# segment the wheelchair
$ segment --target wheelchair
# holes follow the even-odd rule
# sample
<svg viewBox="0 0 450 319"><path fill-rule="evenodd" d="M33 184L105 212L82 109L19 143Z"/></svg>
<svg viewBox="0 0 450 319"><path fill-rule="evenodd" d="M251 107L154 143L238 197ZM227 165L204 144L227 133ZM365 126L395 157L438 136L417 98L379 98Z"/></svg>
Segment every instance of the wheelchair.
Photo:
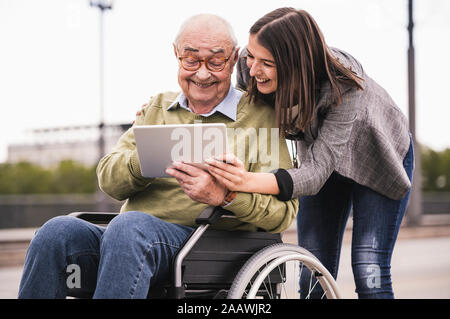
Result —
<svg viewBox="0 0 450 319"><path fill-rule="evenodd" d="M316 298L339 299L341 295L333 277L317 258L305 249L291 244L283 243L280 234L273 234L263 231L254 232L242 231L228 231L209 229L219 218L235 218L233 214L220 207L207 207L196 220L197 228L191 233L173 259L170 279L165 283L155 287L150 287L147 298L196 299L279 299ZM118 213L75 212L68 214L95 224L104 225L108 224ZM74 289L69 289L68 296L79 298L89 298L93 296ZM301 289L299 285L299 279L303 276L307 276L303 281Z"/></svg>

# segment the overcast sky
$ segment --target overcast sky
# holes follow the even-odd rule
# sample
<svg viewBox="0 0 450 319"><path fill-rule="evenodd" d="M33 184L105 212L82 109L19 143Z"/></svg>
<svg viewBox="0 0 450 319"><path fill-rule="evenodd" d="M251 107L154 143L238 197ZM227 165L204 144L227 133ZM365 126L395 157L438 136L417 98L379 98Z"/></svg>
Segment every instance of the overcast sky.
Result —
<svg viewBox="0 0 450 319"><path fill-rule="evenodd" d="M408 111L407 72L407 0L353 0L255 1L199 1L193 0L185 1L115 0L113 10L105 14L105 123L127 123L134 119L135 111L153 95L161 91L178 90L177 77L177 63L172 50L172 41L181 23L191 15L204 12L219 14L228 20L234 28L241 48L246 44L250 26L265 13L282 6L290 6L307 10L315 18L322 30L328 44L349 52L361 62L367 73L386 89L407 116ZM0 0L0 162L6 160L8 143L31 142L28 133L30 129L99 123L99 9L91 8L88 0ZM448 97L450 66L448 55L450 51L450 0L415 0L415 18L417 135L420 142L438 150L450 147L450 101Z"/></svg>

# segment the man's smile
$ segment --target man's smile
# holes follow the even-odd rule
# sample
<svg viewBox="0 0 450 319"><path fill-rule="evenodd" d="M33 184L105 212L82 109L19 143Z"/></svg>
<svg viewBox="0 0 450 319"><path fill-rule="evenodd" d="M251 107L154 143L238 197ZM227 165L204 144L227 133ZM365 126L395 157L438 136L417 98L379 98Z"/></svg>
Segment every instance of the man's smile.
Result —
<svg viewBox="0 0 450 319"><path fill-rule="evenodd" d="M208 88L212 86L218 82L213 81L215 82L208 82L204 83L200 82L197 82L193 80L191 80L189 81L198 87L201 88Z"/></svg>

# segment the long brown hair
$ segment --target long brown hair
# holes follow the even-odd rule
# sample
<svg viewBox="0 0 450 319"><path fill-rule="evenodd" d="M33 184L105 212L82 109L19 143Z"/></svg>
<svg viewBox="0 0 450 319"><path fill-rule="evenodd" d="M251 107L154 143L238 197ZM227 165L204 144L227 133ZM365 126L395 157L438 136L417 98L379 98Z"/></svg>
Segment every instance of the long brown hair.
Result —
<svg viewBox="0 0 450 319"><path fill-rule="evenodd" d="M325 80L330 83L332 94L332 105L337 105L342 102L342 93L339 84L345 84L358 89L363 89L360 83L361 78L341 64L331 53L317 24L311 16L305 11L292 8L279 8L267 14L258 20L250 29L250 34L257 36L258 42L270 52L274 58L277 69L278 86L275 93L264 95L257 90L255 78L251 77L249 82L248 93L252 100L261 98L272 103L275 107L278 123L282 131L286 132L299 131L304 131L313 119L316 100L316 96L321 85ZM293 109L294 105L298 105L298 117L293 120Z"/></svg>

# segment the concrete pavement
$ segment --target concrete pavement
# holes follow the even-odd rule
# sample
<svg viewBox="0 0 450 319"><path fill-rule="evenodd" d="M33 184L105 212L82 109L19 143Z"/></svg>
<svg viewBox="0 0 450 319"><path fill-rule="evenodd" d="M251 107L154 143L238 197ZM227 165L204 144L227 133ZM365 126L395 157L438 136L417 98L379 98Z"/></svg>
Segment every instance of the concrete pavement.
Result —
<svg viewBox="0 0 450 319"><path fill-rule="evenodd" d="M397 298L446 298L450 298L450 225L445 226L433 226L410 228L402 227L400 231L399 236L392 259L392 276L394 291ZM22 265L28 243L34 233L34 229L14 230L0 230L0 298L16 298L22 270ZM340 269L337 282L342 291L344 298L356 298L350 260L351 242L351 228L348 228L344 236L344 241L341 254ZM295 227L284 233L283 238L284 242L296 243Z"/></svg>

